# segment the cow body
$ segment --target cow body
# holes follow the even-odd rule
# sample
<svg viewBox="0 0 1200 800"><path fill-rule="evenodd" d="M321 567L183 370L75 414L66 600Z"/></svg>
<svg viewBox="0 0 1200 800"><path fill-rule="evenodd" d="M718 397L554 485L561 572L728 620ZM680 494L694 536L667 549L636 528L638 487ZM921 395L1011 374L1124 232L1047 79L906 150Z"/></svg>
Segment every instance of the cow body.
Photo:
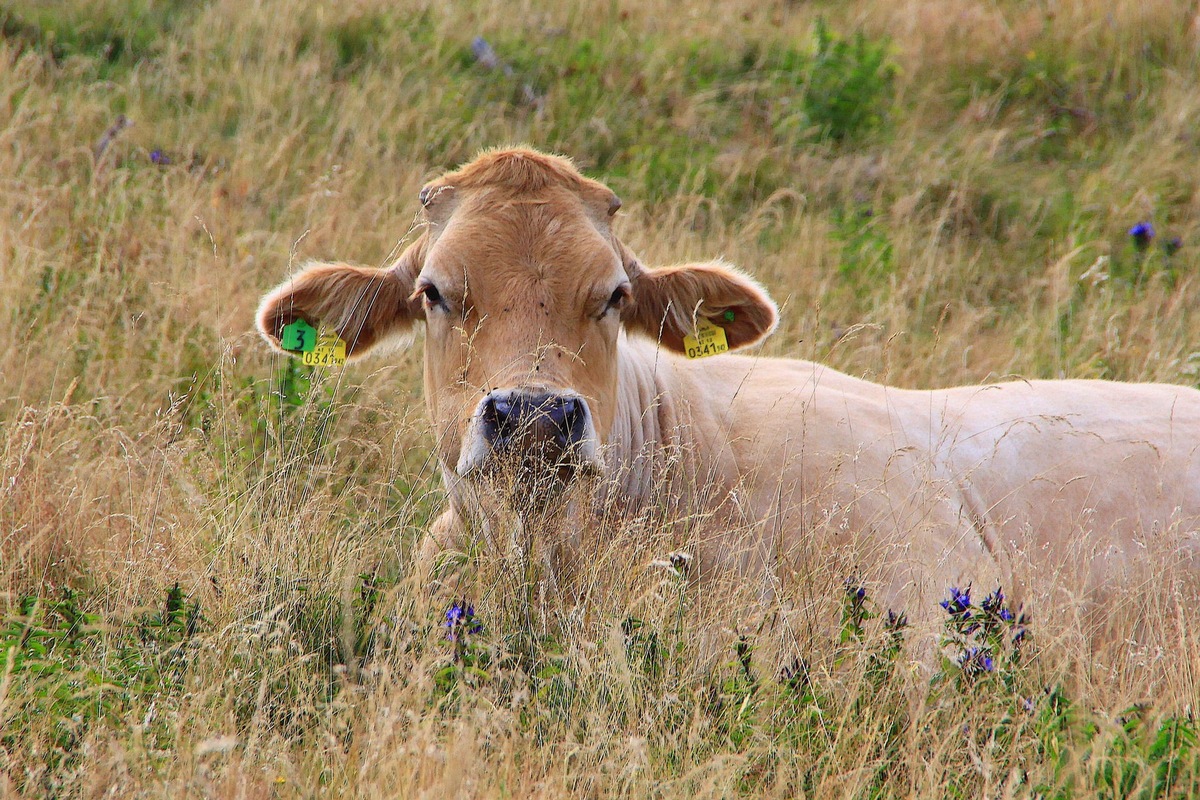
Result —
<svg viewBox="0 0 1200 800"><path fill-rule="evenodd" d="M929 610L951 585L1005 586L1019 602L1027 585L1052 586L1095 603L1151 577L1146 571L1163 562L1200 567L1200 392L1186 387L1087 380L1024 381L923 391L877 385L809 361L729 355L694 362L660 350L651 341L622 339L617 413L603 452L607 479L596 507L631 516L649 507L671 506L674 517L696 515L689 537L702 570L771 580L777 568L801 551L853 550L848 560L876 582L886 604ZM474 527L486 525L472 507L448 509L439 546L455 546Z"/></svg>
<svg viewBox="0 0 1200 800"><path fill-rule="evenodd" d="M648 269L613 235L608 221L620 203L604 186L581 177L567 161L526 150L493 152L421 191L428 227L391 268L382 271L330 264L310 267L266 296L258 326L271 342L297 317L335 327L354 356L424 319L426 332L425 390L451 506L433 529L442 547L468 536L485 536L499 504L511 512L575 516L564 527L578 533L581 514L634 515L665 508L673 520L690 520L686 538L703 574L754 576L770 584L782 563L836 551L881 587L887 602L912 608L963 582L1019 587L1036 580L1093 593L1118 579L1145 580L1142 569L1179 561L1195 572L1200 524L1200 391L1177 386L1086 381L1028 381L927 391L883 387L808 361L733 355L687 360L682 339L703 324L721 326L733 350L759 341L776 326L776 306L753 280L720 263ZM581 501L572 488L594 486L596 502Z"/></svg>

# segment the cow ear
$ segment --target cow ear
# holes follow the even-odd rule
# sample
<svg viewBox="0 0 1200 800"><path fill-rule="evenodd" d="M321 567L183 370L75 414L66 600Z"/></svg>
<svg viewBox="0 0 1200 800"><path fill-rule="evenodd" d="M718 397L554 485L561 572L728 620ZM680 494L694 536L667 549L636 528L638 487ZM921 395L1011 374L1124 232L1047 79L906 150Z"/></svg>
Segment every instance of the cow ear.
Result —
<svg viewBox="0 0 1200 800"><path fill-rule="evenodd" d="M312 264L268 293L260 304L257 315L257 329L271 345L282 351L281 338L285 327L300 319L315 327L325 326L335 330L345 343L348 358L364 355L385 341L410 335L414 322L425 315L420 300L411 297L416 274L414 244L393 267L385 269L368 268L339 264Z"/></svg>
<svg viewBox="0 0 1200 800"><path fill-rule="evenodd" d="M627 326L654 337L673 350L685 352L684 337L693 334L699 324L706 322L724 329L730 350L758 343L774 330L778 321L777 307L765 290L754 280L726 264L714 262L650 269L636 265L632 275L633 306L625 318Z"/></svg>

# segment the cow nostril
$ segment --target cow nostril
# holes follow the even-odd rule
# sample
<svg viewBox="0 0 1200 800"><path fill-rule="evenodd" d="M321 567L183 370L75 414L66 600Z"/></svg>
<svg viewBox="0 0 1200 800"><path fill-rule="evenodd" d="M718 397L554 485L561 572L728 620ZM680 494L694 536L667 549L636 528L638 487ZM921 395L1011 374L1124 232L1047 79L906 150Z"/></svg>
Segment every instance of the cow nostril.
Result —
<svg viewBox="0 0 1200 800"><path fill-rule="evenodd" d="M585 403L578 398L566 398L558 401L553 414L559 440L566 444L573 444L578 442L583 438L587 412Z"/></svg>
<svg viewBox="0 0 1200 800"><path fill-rule="evenodd" d="M513 403L511 398L492 398L490 405L490 410L493 417L499 421L504 421L511 415L513 408Z"/></svg>
<svg viewBox="0 0 1200 800"><path fill-rule="evenodd" d="M572 398L547 398L541 407L541 411L552 424L561 428L569 428L577 412L578 402Z"/></svg>
<svg viewBox="0 0 1200 800"><path fill-rule="evenodd" d="M510 397L492 395L487 398L482 409L482 416L493 435L498 435L502 437L506 437L512 434L512 427L517 421L518 423L514 400Z"/></svg>
<svg viewBox="0 0 1200 800"><path fill-rule="evenodd" d="M479 414L484 427L484 434L494 448L522 447L544 447L551 442L562 448L573 446L584 438L587 425L588 411L586 402L580 398L546 394L533 395L509 392L491 394L481 405Z"/></svg>
<svg viewBox="0 0 1200 800"><path fill-rule="evenodd" d="M582 410L582 405L578 399L573 398L565 400L562 404L562 412L564 421L568 427L573 427L579 420Z"/></svg>

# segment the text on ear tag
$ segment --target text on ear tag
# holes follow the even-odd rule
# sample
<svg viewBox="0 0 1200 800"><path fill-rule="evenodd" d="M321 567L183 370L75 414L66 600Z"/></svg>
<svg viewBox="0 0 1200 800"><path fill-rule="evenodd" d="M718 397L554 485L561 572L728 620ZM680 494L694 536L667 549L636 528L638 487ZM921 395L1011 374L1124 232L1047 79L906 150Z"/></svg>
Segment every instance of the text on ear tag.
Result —
<svg viewBox="0 0 1200 800"><path fill-rule="evenodd" d="M279 346L286 351L307 353L313 350L317 343L317 331L303 319L297 319L283 328Z"/></svg>
<svg viewBox="0 0 1200 800"><path fill-rule="evenodd" d="M725 330L706 320L699 320L694 335L685 336L683 340L685 353L688 358L693 359L716 355L727 352L729 348Z"/></svg>
<svg viewBox="0 0 1200 800"><path fill-rule="evenodd" d="M326 331L321 333L312 349L302 355L303 363L310 366L320 366L324 367L344 364L346 360L346 343L333 331Z"/></svg>

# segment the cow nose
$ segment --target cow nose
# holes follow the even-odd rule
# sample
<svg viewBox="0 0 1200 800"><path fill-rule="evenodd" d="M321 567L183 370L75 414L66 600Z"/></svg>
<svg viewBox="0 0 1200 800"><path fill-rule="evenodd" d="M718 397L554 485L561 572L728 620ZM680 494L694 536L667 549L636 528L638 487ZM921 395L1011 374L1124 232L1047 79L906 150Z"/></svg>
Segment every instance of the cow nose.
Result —
<svg viewBox="0 0 1200 800"><path fill-rule="evenodd" d="M581 442L587 431L588 411L586 402L577 396L540 392L528 392L517 390L497 390L488 395L480 409L485 436L494 449L523 449L550 444L560 455Z"/></svg>

